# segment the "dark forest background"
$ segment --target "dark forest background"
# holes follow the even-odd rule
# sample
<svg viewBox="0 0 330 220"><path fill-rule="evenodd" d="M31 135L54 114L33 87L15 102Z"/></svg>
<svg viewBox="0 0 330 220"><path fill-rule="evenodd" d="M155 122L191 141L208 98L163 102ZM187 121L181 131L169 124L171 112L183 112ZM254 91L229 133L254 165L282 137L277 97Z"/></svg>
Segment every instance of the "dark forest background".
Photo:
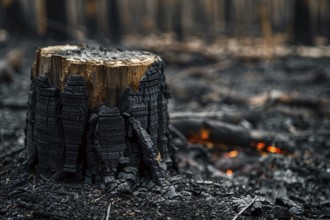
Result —
<svg viewBox="0 0 330 220"><path fill-rule="evenodd" d="M269 43L279 38L286 43L306 45L326 45L330 36L330 1L326 0L191 0L64 0L0 0L0 26L2 38L8 37L9 33L13 35L46 37L61 41L70 39L79 40L87 39L106 40L114 44L120 44L125 36L131 35L144 36L150 34L172 33L179 42L193 36L212 42L220 36L240 38L245 37L260 37Z"/></svg>

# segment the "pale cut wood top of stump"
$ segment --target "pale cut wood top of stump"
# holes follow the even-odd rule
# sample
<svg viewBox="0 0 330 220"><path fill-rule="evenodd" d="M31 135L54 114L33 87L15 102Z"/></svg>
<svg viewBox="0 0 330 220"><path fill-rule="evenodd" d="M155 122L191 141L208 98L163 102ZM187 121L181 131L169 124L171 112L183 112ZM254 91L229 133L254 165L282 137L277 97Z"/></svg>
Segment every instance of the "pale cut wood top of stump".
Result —
<svg viewBox="0 0 330 220"><path fill-rule="evenodd" d="M150 66L155 62L161 60L160 56L144 51L127 51L103 49L72 45L60 45L41 48L36 51L36 59L31 71L31 78L33 79L39 75L47 75L53 85L62 91L69 76L72 75L80 75L84 77L87 83L88 97L88 103L91 108L96 107L104 102L110 106L116 106L120 97L124 90L130 87L135 91L138 90L140 81Z"/></svg>

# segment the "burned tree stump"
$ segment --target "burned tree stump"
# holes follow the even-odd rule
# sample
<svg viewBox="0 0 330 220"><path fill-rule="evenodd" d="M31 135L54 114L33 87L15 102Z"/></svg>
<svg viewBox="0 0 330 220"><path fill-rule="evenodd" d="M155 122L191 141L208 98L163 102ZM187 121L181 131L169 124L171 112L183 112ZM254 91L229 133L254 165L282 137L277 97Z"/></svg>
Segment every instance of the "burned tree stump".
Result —
<svg viewBox="0 0 330 220"><path fill-rule="evenodd" d="M165 80L163 60L158 56L149 52L110 50L67 45L65 46L55 46L38 49L36 55L36 59L31 72L32 85L29 94L26 134L26 146L27 164L38 173L58 180L71 177L84 177L87 182L103 182L111 190L132 191L141 177L148 178L161 185L165 180L166 166L173 164L170 141L168 128L169 120L167 109L167 103L170 96Z"/></svg>

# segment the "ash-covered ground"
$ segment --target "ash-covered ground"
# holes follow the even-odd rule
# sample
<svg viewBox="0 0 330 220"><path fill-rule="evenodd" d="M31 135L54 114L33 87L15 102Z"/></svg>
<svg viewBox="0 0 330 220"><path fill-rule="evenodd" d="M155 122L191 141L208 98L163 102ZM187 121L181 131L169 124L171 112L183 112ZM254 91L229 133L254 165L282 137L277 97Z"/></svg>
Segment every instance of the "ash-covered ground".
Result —
<svg viewBox="0 0 330 220"><path fill-rule="evenodd" d="M37 47L56 44L53 42L41 42L35 39L27 40L12 39L0 47L0 58L5 61L6 54L14 48L24 49L21 70L10 72L11 83L2 80L0 86L0 214L2 219L107 219L205 219L330 219L330 104L330 64L328 58L312 58L297 56L276 58L266 61L261 58L241 58L224 54L216 59L208 57L201 53L182 51L173 59L173 54L156 51L165 59L167 80L173 95L170 105L170 113L174 115L179 112L235 114L237 118L225 121L248 132L254 130L271 132L285 136L290 146L279 145L275 139L271 149L262 142L238 146L225 143L214 142L205 131L193 137L172 137L178 148L177 154L179 173L169 177L169 182L174 185L180 196L173 199L166 198L159 187L150 182L145 182L131 195L115 195L102 189L100 185L88 185L77 182L58 182L42 177L37 177L27 171L23 165L24 134L27 94L30 83L30 70ZM223 119L205 116L205 120L219 121Z"/></svg>

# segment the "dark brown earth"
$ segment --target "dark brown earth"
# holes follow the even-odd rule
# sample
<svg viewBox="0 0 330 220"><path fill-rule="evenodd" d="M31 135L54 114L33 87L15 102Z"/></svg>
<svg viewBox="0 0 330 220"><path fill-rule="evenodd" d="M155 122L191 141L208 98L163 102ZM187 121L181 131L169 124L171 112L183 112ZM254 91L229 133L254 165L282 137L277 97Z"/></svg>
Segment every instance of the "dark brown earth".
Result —
<svg viewBox="0 0 330 220"><path fill-rule="evenodd" d="M179 148L178 161L180 174L172 176L169 180L176 188L181 196L171 200L162 195L158 187L150 183L143 183L133 195L113 195L98 185L86 185L75 181L61 183L42 177L37 177L27 171L23 165L24 132L27 96L30 68L34 59L34 51L39 47L56 44L56 42L44 42L33 39L28 40L11 39L6 45L0 45L0 55L2 59L11 48L23 48L25 52L21 70L14 74L12 83L0 82L0 215L4 219L87 219L156 219L232 219L236 216L240 219L330 219L330 130L329 109L330 93L330 66L329 59L324 57L312 58L297 56L274 58L267 63L262 59L245 59L224 55L216 59L211 59L203 54L181 51L177 56L177 62L173 62L170 55L157 51L164 58L167 65L166 71L168 83L172 90L173 96L169 107L171 112L203 112L240 113L244 115L253 112L253 117L243 117L234 124L243 128L277 132L286 135L292 145L289 151L274 154L266 151L262 152L251 146L236 146L213 143L197 143L186 146L178 139L173 140ZM297 101L293 102L272 101L272 95L278 92L295 96L310 102ZM243 101L266 93L267 101ZM229 176L229 170L234 174ZM234 156L233 151L239 154Z"/></svg>

